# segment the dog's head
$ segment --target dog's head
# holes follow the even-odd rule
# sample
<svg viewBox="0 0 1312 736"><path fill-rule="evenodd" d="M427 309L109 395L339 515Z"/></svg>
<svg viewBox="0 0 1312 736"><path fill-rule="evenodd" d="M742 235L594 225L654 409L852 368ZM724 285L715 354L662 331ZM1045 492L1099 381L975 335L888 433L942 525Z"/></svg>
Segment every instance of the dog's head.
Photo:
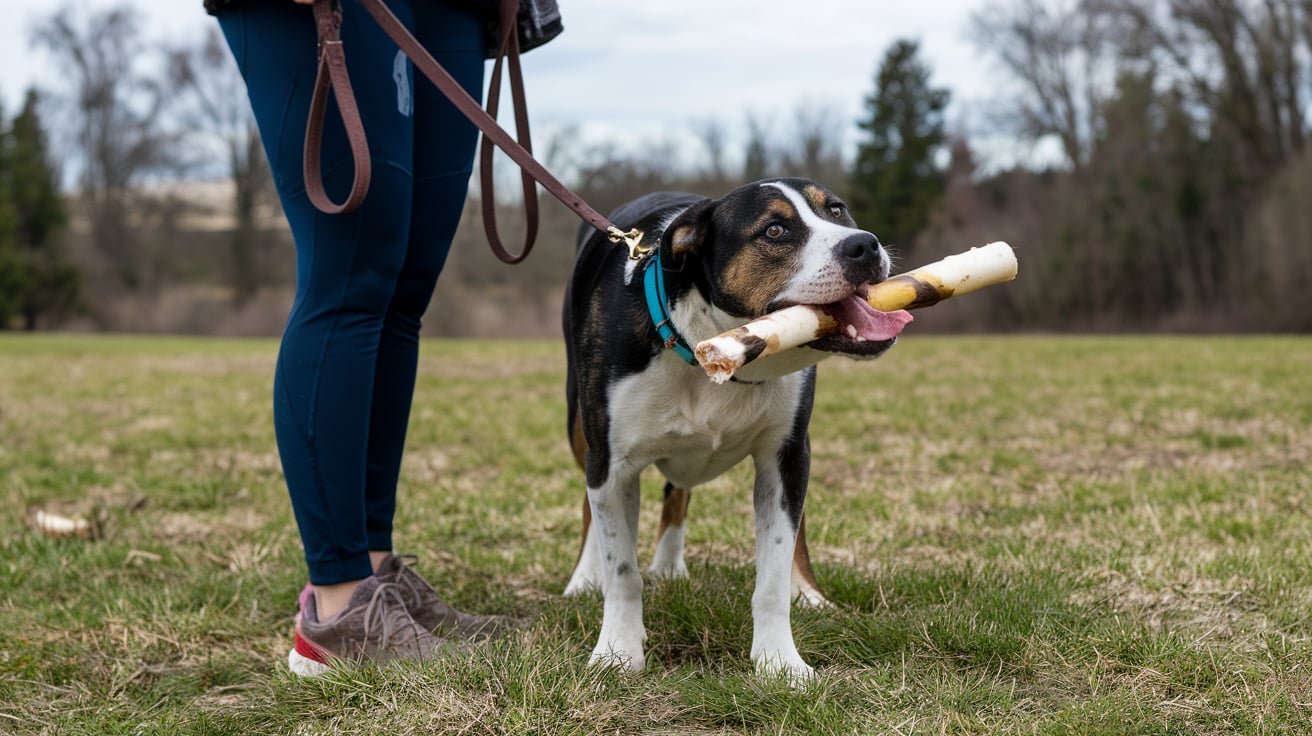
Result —
<svg viewBox="0 0 1312 736"><path fill-rule="evenodd" d="M788 178L766 180L745 185L716 200L703 200L684 211L666 227L661 243L663 263L668 271L690 271L711 305L736 318L752 319L794 304L821 305L839 322L839 332L809 344L813 349L859 357L874 357L891 346L902 322L888 319L867 305L864 297L870 285L886 279L891 261L876 236L857 227L844 202L826 188L806 179Z"/></svg>

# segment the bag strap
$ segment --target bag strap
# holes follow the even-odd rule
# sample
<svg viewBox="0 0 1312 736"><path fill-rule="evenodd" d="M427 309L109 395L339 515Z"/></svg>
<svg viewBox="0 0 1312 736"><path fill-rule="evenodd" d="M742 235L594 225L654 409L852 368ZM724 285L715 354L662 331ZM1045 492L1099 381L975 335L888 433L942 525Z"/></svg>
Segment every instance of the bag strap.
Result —
<svg viewBox="0 0 1312 736"><path fill-rule="evenodd" d="M532 157L515 21L518 0L501 0L501 43L489 93L489 110L484 110L431 55L380 0L359 0L362 6L414 64L484 135L481 163L484 223L493 252L506 263L518 263L527 256L537 235L538 220L536 182L587 223L609 236L610 241L627 245L630 258L641 258L649 249L640 244L644 234L636 228L624 233L572 191ZM363 129L346 74L345 60L340 41L340 11L334 7L335 0L314 0L314 7L320 35L320 63L315 98L322 87L326 91L325 70L331 79L350 141L356 171L352 191L344 205L334 205L326 196L310 198L317 208L329 213L348 212L358 206L368 186L371 165ZM523 251L516 255L508 252L497 236L491 170L491 150L488 142L502 149L521 169L528 227ZM318 166L325 98L319 103L312 102L306 141L306 180L308 193L314 183L319 194L324 194ZM500 92L502 60L507 58L517 130L523 146L495 121ZM314 147L313 168L312 172L310 150Z"/></svg>

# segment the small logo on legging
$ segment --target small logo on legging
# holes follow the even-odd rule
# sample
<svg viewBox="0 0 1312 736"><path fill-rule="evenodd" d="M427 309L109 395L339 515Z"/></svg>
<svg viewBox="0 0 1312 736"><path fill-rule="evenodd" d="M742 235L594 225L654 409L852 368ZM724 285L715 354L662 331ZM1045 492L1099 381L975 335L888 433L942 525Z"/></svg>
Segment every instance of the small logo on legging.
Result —
<svg viewBox="0 0 1312 736"><path fill-rule="evenodd" d="M411 102L410 63L403 51L398 50L393 64L393 77L397 90L397 103L400 114L409 117L412 109Z"/></svg>

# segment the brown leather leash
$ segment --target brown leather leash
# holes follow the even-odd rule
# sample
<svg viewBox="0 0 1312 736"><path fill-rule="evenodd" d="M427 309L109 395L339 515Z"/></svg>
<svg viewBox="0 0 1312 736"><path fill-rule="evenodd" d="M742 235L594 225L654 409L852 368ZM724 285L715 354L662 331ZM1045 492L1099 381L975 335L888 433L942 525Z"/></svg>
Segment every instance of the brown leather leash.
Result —
<svg viewBox="0 0 1312 736"><path fill-rule="evenodd" d="M648 250L639 244L643 234L635 229L624 233L572 191L532 157L516 22L519 0L500 0L501 37L489 88L487 110L480 106L432 56L380 0L358 1L413 63L483 134L480 162L483 219L492 251L507 264L520 263L531 251L537 235L539 218L536 182L593 227L606 234L612 242L623 242L629 249L630 258L641 258ZM336 0L314 0L313 9L319 36L319 64L306 132L303 170L308 198L320 210L329 214L348 213L360 205L369 189L371 165L365 132L351 87L340 32L342 14ZM492 170L492 144L502 149L521 169L526 222L525 242L519 255L507 251L497 232ZM355 168L351 191L342 203L333 202L323 187L320 156L324 116L330 89L335 96L351 148ZM496 122L504 60L508 69L518 142Z"/></svg>

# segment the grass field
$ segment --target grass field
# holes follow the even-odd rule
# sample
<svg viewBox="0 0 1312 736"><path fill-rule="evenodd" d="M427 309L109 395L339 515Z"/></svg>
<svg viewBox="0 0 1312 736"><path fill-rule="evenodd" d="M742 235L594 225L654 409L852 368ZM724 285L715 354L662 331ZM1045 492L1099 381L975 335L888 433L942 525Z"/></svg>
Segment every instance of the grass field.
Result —
<svg viewBox="0 0 1312 736"><path fill-rule="evenodd" d="M694 494L688 539L691 579L647 586L648 670L633 678L584 666L600 622L599 598L560 599L576 551L581 481L564 441L563 351L553 342L427 342L402 481L398 538L458 606L527 617L529 626L507 642L424 666L340 670L314 682L284 673L294 601L305 575L280 476L269 415L273 341L0 336L0 733L105 734L529 733L1310 734L1312 726L1312 340L1289 338L908 338L878 364L824 364L812 432L814 459L807 523L818 576L837 608L793 613L799 648L823 677L805 692L753 676L749 660L751 569L750 471L744 466ZM46 539L25 527L24 514L32 507L101 515L105 536L96 542ZM648 560L658 515L659 480L646 477L641 560Z"/></svg>

